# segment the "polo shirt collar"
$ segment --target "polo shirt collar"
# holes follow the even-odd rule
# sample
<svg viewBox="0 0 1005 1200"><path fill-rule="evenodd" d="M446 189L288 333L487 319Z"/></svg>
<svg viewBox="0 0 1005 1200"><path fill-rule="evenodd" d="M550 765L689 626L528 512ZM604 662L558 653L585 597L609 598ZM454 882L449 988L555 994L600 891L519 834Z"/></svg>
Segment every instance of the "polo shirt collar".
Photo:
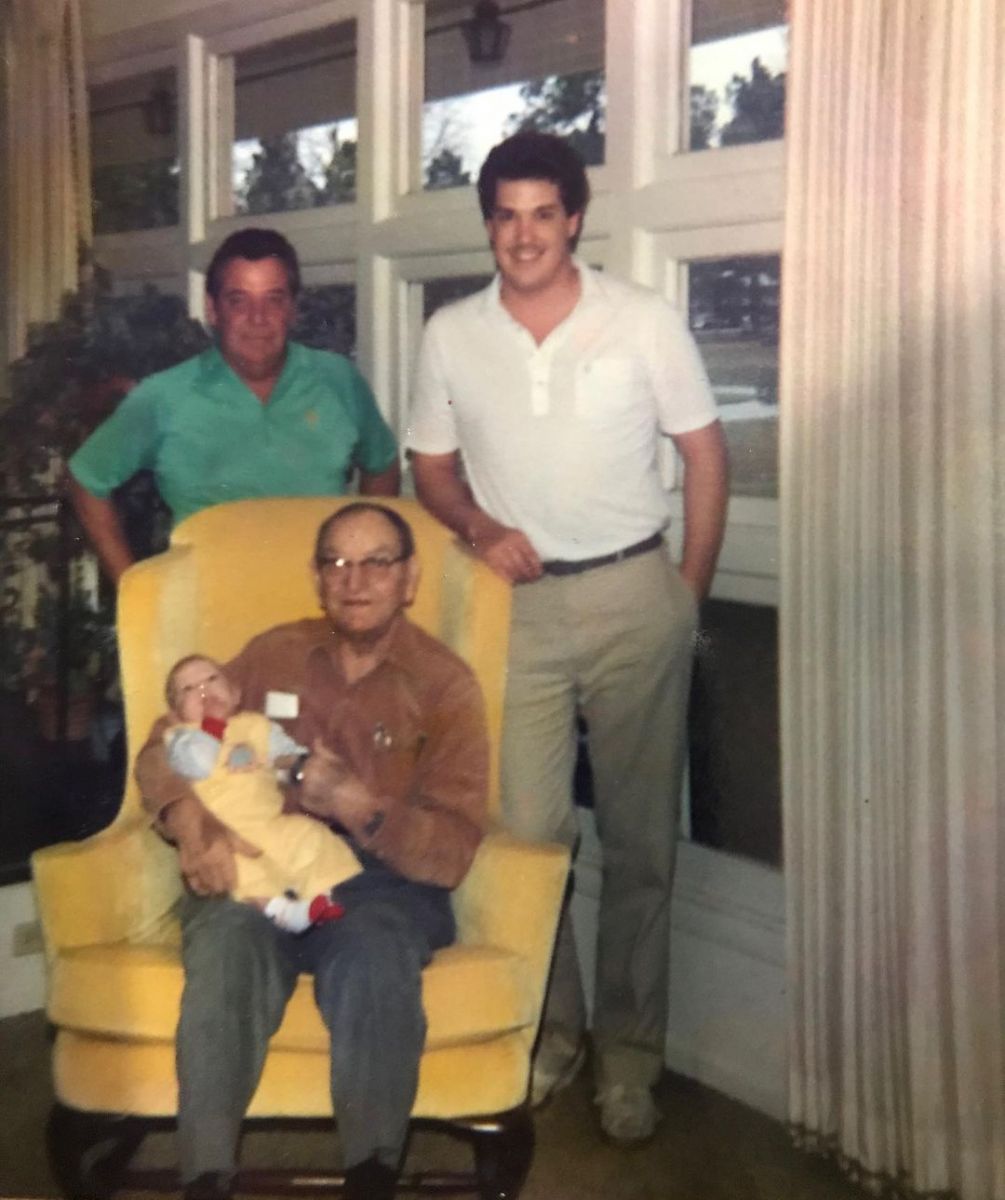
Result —
<svg viewBox="0 0 1005 1200"><path fill-rule="evenodd" d="M256 403L260 403L248 386L236 373L223 356L218 344L215 342L202 353L201 372L201 383L209 390L234 396L239 389L255 399ZM288 339L286 358L280 375L269 398L268 404L272 404L283 393L288 378L297 371L303 349L298 343Z"/></svg>
<svg viewBox="0 0 1005 1200"><path fill-rule="evenodd" d="M219 345L215 342L205 351L203 362L203 382L211 389L246 387L227 362L222 354Z"/></svg>

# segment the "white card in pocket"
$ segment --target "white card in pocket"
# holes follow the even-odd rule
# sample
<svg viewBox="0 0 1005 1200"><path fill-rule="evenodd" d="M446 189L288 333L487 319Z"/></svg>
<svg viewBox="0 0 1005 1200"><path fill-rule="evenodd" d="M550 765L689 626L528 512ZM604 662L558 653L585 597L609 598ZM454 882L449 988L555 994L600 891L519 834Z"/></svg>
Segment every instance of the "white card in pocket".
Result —
<svg viewBox="0 0 1005 1200"><path fill-rule="evenodd" d="M266 693L265 704L265 715L271 719L281 720L298 718L299 712L299 698L297 694L271 690Z"/></svg>

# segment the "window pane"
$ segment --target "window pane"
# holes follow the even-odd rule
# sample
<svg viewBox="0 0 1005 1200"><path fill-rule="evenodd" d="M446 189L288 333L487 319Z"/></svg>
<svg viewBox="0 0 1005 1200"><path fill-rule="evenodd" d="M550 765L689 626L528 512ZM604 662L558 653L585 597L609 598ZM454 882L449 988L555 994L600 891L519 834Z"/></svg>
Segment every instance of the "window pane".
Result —
<svg viewBox="0 0 1005 1200"><path fill-rule="evenodd" d="M171 71L148 74L89 89L92 166L92 196L95 234L104 234L177 225L179 204L179 167L177 145L177 114L175 74Z"/></svg>
<svg viewBox="0 0 1005 1200"><path fill-rule="evenodd" d="M423 321L426 322L436 310L445 304L461 299L487 286L491 281L492 275L478 275L443 277L426 281L423 285Z"/></svg>
<svg viewBox="0 0 1005 1200"><path fill-rule="evenodd" d="M689 324L699 346L718 403L730 453L732 494L773 499L778 495L778 360L780 273L779 255L699 261L689 264Z"/></svg>
<svg viewBox="0 0 1005 1200"><path fill-rule="evenodd" d="M489 149L507 135L521 128L536 128L565 136L591 165L603 163L605 135L604 0L544 0L500 5L502 23L509 29L501 62L473 63L463 29L473 16L470 0L429 0L426 6L425 39L425 99L422 122L423 186L429 190L473 183Z"/></svg>
<svg viewBox="0 0 1005 1200"><path fill-rule="evenodd" d="M235 57L235 142L232 150L234 210L240 213L280 212L355 200L356 189L356 24L352 20L251 49Z"/></svg>
<svg viewBox="0 0 1005 1200"><path fill-rule="evenodd" d="M783 136L788 40L784 0L694 0L692 16L692 41L689 58L690 98L690 128L688 147L693 150L775 139Z"/></svg>
<svg viewBox="0 0 1005 1200"><path fill-rule="evenodd" d="M356 287L351 284L329 284L303 288L298 299L298 315L290 336L295 340L317 349L333 351L355 360L356 353Z"/></svg>
<svg viewBox="0 0 1005 1200"><path fill-rule="evenodd" d="M691 837L698 843L776 865L781 865L781 784L779 742L777 613L774 607L708 600L701 607L699 652L696 657L689 714Z"/></svg>

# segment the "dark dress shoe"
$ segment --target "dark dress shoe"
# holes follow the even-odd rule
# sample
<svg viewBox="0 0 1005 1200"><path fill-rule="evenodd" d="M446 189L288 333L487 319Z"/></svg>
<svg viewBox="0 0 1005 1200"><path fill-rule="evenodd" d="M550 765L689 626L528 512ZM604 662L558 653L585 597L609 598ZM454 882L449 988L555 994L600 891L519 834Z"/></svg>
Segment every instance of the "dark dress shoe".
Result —
<svg viewBox="0 0 1005 1200"><path fill-rule="evenodd" d="M398 1171L382 1163L374 1156L346 1170L344 1200L394 1200L397 1188Z"/></svg>
<svg viewBox="0 0 1005 1200"><path fill-rule="evenodd" d="M184 1186L183 1195L184 1200L230 1200L233 1194L232 1179L226 1172L209 1171L200 1175L194 1180Z"/></svg>

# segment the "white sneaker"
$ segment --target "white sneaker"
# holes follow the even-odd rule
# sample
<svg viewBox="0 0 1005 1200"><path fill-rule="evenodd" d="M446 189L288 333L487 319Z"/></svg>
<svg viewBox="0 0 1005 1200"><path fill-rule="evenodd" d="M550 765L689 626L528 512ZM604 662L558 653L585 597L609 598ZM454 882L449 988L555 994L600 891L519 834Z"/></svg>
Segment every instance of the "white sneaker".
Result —
<svg viewBox="0 0 1005 1200"><path fill-rule="evenodd" d="M606 1138L616 1145L624 1147L639 1145L649 1140L653 1135L661 1116L656 1107L649 1087L619 1083L600 1087L594 1100L600 1109L601 1130Z"/></svg>
<svg viewBox="0 0 1005 1200"><path fill-rule="evenodd" d="M563 1038L543 1038L533 1061L530 1094L531 1108L538 1108L547 1102L551 1097L571 1084L585 1063L586 1049L582 1041L572 1048Z"/></svg>

